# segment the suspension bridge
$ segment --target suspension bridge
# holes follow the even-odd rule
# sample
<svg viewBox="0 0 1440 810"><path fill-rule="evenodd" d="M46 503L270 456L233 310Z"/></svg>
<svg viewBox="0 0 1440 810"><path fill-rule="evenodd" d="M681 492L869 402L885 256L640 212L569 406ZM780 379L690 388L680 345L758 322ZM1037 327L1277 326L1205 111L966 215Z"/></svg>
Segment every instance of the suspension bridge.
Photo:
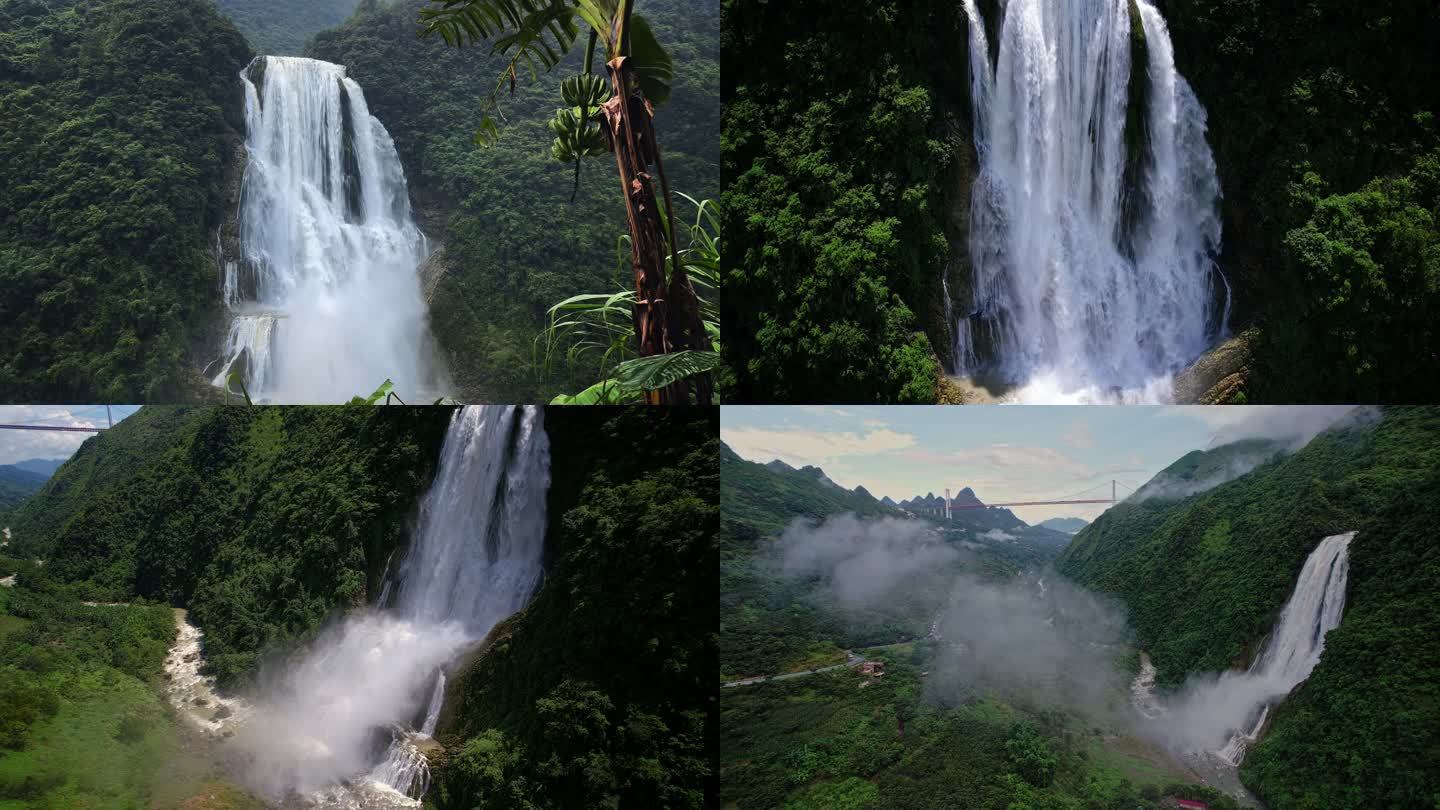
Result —
<svg viewBox="0 0 1440 810"><path fill-rule="evenodd" d="M12 430L66 432L99 433L113 426L113 416L110 405L92 406L83 410L70 414L45 417L24 422L6 423L0 423L0 430ZM76 425L62 425L44 424L44 422L68 418L76 421L79 414L96 411L101 407L105 408L106 418L106 425L102 426Z"/></svg>
<svg viewBox="0 0 1440 810"><path fill-rule="evenodd" d="M1135 487L1117 480L1111 480L1073 494L1052 499L1020 500L997 502L981 502L977 499L973 502L957 502L952 498L950 489L946 489L942 508L931 510L933 514L948 519L952 517L955 510L970 509L986 509L1078 504L1090 505L1099 504L1113 505L1118 502L1119 488L1128 489L1127 496L1135 491ZM1101 490L1108 484L1110 491L1108 498L1083 497Z"/></svg>

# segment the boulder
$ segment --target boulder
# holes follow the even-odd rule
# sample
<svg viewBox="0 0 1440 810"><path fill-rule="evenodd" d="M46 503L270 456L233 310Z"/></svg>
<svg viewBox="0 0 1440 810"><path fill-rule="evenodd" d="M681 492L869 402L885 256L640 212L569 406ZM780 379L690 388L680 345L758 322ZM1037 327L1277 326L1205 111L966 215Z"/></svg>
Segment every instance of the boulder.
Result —
<svg viewBox="0 0 1440 810"><path fill-rule="evenodd" d="M1253 347L1258 337L1258 330L1250 329L1229 339L1202 355L1196 362L1176 376L1173 385L1174 400L1178 404L1230 404L1244 391L1253 356Z"/></svg>

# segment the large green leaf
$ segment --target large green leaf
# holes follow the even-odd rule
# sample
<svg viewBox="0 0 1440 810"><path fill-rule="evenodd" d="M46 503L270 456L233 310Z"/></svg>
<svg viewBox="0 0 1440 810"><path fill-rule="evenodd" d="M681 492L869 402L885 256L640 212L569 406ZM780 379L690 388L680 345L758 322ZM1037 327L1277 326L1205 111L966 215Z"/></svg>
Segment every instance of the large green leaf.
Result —
<svg viewBox="0 0 1440 810"><path fill-rule="evenodd" d="M674 76L674 67L670 56L657 40L650 26L643 16L636 14L630 20L630 62L645 97L656 107L661 106L669 97Z"/></svg>
<svg viewBox="0 0 1440 810"><path fill-rule="evenodd" d="M720 356L717 352L689 350L628 360L616 366L614 377L622 386L636 390L654 390L662 388L687 377L712 371L720 365Z"/></svg>
<svg viewBox="0 0 1440 810"><path fill-rule="evenodd" d="M633 401L639 398L641 392L626 388L612 379L599 382L572 396L563 394L555 397L550 404L555 405L602 405L621 404Z"/></svg>
<svg viewBox="0 0 1440 810"><path fill-rule="evenodd" d="M348 404L356 404L373 405L378 403L382 399L387 399L392 394L394 386L393 381L387 378L369 397L363 398L359 396L352 397Z"/></svg>

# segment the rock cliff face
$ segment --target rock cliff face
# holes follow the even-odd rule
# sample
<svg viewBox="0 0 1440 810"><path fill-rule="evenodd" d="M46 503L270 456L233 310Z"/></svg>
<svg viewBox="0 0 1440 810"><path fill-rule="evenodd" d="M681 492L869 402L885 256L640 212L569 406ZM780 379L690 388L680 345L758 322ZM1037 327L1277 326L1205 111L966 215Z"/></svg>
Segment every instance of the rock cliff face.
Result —
<svg viewBox="0 0 1440 810"><path fill-rule="evenodd" d="M220 401L224 395L209 382L220 361L220 350L228 323L228 315L223 304L222 294L227 264L241 261L238 218L242 185L248 158L245 142L245 122L243 85L237 76L231 94L224 109L226 128L222 153L223 171L218 202L210 217L214 234L210 250L215 270L213 304L208 311L214 315L197 333L201 338L191 346L191 371L188 382L188 401L207 402Z"/></svg>
<svg viewBox="0 0 1440 810"><path fill-rule="evenodd" d="M1250 372L1253 356L1253 347L1259 336L1258 330L1251 329L1226 341L1209 351L1174 379L1174 399L1177 404L1239 404L1235 398L1243 393Z"/></svg>

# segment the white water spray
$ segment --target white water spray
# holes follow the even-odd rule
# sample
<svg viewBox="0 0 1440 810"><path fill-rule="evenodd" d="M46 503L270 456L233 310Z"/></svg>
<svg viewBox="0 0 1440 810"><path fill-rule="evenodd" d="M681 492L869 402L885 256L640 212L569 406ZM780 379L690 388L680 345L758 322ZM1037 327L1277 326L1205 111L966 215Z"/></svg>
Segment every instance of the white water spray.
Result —
<svg viewBox="0 0 1440 810"><path fill-rule="evenodd" d="M1310 675L1320 660L1327 634L1340 625L1344 609L1349 566L1348 547L1356 532L1327 536L1307 559L1268 642L1248 670L1223 673L1220 677L1191 682L1178 698L1161 703L1153 695L1154 669L1146 663L1132 688L1137 708L1148 718L1164 724L1157 729L1175 749L1194 757L1210 753L1232 766L1239 765L1250 745L1260 736L1270 710Z"/></svg>
<svg viewBox="0 0 1440 810"><path fill-rule="evenodd" d="M242 372L251 397L267 401L308 403L344 400L373 390L388 377L404 397L442 394L449 383L430 336L417 269L428 251L425 238L412 219L405 177L390 134L369 112L361 87L345 75L345 67L308 58L259 56L241 75L246 97L248 163L243 181L239 217L241 261L226 264L223 293L232 317L216 384L223 386L232 368Z"/></svg>
<svg viewBox="0 0 1440 810"><path fill-rule="evenodd" d="M974 134L980 169L972 190L970 249L974 275L972 308L957 319L955 355L958 373L998 375L1020 401L1163 401L1171 398L1171 376L1204 351L1225 326L1214 307L1214 257L1220 245L1219 188L1213 158L1205 140L1206 112L1175 68L1171 43L1163 18L1149 0L1135 0L1145 45L1143 134L1137 117L1128 136L1137 148L1127 148L1127 113L1132 102L1131 0L1011 0L998 4L998 51L993 67L985 22L975 0L963 0L969 20Z"/></svg>
<svg viewBox="0 0 1440 810"><path fill-rule="evenodd" d="M391 605L353 617L324 634L284 674L242 736L252 756L251 771L256 788L270 798L309 793L328 806L368 805L355 797L381 786L391 793L418 799L428 786L429 770L423 750L436 726L444 696L444 668L488 634L495 624L524 607L540 582L549 474L549 449L539 407L466 407L456 414L445 439L439 471L424 499L415 538L396 574Z"/></svg>

